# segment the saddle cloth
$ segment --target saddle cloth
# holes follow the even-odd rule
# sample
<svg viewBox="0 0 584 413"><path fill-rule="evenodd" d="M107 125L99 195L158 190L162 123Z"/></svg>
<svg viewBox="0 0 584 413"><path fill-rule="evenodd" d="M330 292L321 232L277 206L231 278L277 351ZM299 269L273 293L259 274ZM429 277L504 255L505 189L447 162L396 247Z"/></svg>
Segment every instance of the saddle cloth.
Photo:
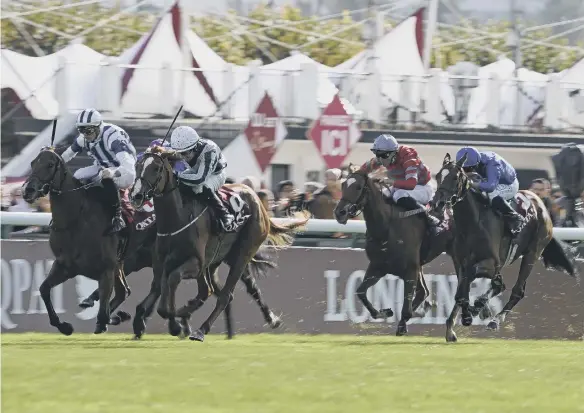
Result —
<svg viewBox="0 0 584 413"><path fill-rule="evenodd" d="M156 217L152 200L147 200L142 207L134 212L134 217L135 229L138 231L143 231L149 228L156 223Z"/></svg>
<svg viewBox="0 0 584 413"><path fill-rule="evenodd" d="M535 206L522 192L518 192L509 202L513 209L527 220L536 214L535 210Z"/></svg>
<svg viewBox="0 0 584 413"><path fill-rule="evenodd" d="M225 186L223 186L217 191L223 203L229 211L234 217L235 224L238 226L242 225L246 222L250 215L250 210L249 206L241 197L239 193Z"/></svg>

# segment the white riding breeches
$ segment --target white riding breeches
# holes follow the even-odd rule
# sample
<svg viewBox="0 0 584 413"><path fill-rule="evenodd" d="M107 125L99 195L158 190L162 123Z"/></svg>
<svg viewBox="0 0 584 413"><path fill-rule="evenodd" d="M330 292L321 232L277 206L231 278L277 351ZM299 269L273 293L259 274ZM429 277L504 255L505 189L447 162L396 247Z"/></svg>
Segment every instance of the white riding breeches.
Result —
<svg viewBox="0 0 584 413"><path fill-rule="evenodd" d="M427 185L417 185L411 190L402 189L398 188L392 188L392 196L393 200L397 202L401 198L406 197L410 197L414 199L421 204L424 205L428 204L434 195L434 191L430 183L425 184Z"/></svg>
<svg viewBox="0 0 584 413"><path fill-rule="evenodd" d="M78 169L74 174L74 177L79 180L94 180L97 178L99 173L102 168L99 166L94 164L90 166Z"/></svg>
<svg viewBox="0 0 584 413"><path fill-rule="evenodd" d="M489 193L488 194L489 199L492 200L497 196L501 196L506 201L511 199L518 193L519 189L519 183L516 178L513 183L509 185L505 184L500 184L496 186L495 190Z"/></svg>
<svg viewBox="0 0 584 413"><path fill-rule="evenodd" d="M226 178L226 174L224 170L218 173L208 176L206 180L202 184L192 187L194 192L198 194L202 192L204 187L208 188L214 192L217 192L221 186L225 184Z"/></svg>

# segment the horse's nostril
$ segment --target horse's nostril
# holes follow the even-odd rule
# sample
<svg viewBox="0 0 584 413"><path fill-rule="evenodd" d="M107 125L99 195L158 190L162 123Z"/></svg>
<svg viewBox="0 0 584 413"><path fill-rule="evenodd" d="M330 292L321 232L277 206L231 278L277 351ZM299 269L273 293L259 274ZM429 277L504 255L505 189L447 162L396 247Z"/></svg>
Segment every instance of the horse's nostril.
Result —
<svg viewBox="0 0 584 413"><path fill-rule="evenodd" d="M340 209L342 210L338 211L339 215L344 215L348 212L344 209Z"/></svg>

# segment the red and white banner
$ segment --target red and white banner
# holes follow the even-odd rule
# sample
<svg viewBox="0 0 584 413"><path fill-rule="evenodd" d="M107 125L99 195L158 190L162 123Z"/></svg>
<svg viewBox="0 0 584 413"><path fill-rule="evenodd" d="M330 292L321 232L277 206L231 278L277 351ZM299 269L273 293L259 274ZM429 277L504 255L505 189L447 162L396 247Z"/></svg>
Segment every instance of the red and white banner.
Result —
<svg viewBox="0 0 584 413"><path fill-rule="evenodd" d="M352 117L347 113L337 93L329 104L323 111L319 119L315 121L307 133L307 137L314 142L325 162L327 168L340 168L343 164L353 145L358 142L361 136L361 132L353 122Z"/></svg>
<svg viewBox="0 0 584 413"><path fill-rule="evenodd" d="M255 156L262 173L269 166L278 146L287 134L287 130L283 122L278 115L272 100L266 91L255 112L251 116L247 128L243 131Z"/></svg>

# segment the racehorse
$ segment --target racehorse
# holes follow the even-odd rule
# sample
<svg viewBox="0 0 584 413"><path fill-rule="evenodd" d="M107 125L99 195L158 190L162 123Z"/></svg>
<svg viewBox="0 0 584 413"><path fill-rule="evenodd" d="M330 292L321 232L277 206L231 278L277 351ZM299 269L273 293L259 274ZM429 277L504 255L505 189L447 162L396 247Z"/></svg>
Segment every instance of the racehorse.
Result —
<svg viewBox="0 0 584 413"><path fill-rule="evenodd" d="M50 194L52 219L49 241L55 260L47 277L40 287L40 293L48 312L50 323L66 336L73 333L72 324L65 322L61 322L52 305L50 292L52 288L79 274L98 281L100 304L95 330L96 334L105 332L108 324L119 324L125 317L118 315L118 318L110 319L110 313L118 307L130 293L120 261L125 254L137 251L141 248L150 249L156 236L155 230L136 232L129 225L121 232L107 235L106 230L111 224L112 211L110 206L104 204L103 190L98 183L83 184L72 176L62 157L52 147L43 149L31 163L31 174L25 184L23 198L30 203L43 196ZM115 297L109 301L113 288Z"/></svg>
<svg viewBox="0 0 584 413"><path fill-rule="evenodd" d="M455 305L446 323L446 340L453 343L457 339L453 329L458 312L462 308L462 324L469 327L472 323L472 316L482 314L483 319L491 316L488 307L488 300L505 290L501 274L501 269L522 257L518 278L513 288L509 300L501 311L488 323L487 328L495 330L504 322L506 316L524 296L526 283L535 262L542 256L545 268L554 268L575 277L577 273L574 253L569 247L553 237L553 223L543 201L531 191L520 190L515 198L514 207L528 222L514 240L500 217L489 205L489 200L479 193L470 190L471 178L464 171L462 166L466 160L466 155L457 162L452 161L450 155L446 153L441 170L437 174L438 187L432 202L434 212L441 213L447 208L453 210L454 232L453 255L459 279L455 299ZM478 298L471 307L469 301L470 284L477 278L488 278L492 280L490 289Z"/></svg>
<svg viewBox="0 0 584 413"><path fill-rule="evenodd" d="M367 290L388 273L398 276L404 281L404 300L400 319L397 329L397 336L405 335L407 331L407 322L423 303L422 313L428 311L433 306L425 299L430 295L423 276L422 266L431 261L447 249L448 254L452 237L450 229L446 227L448 220L444 220L442 231L430 238L427 231L425 218L416 215L425 211L422 209L407 211L394 203L390 203L383 198L381 180L369 177L367 173L359 170L357 166L349 165L350 172L342 186L342 196L335 210L335 219L342 224L346 224L349 218L355 216L362 211L364 216L367 230L365 251L370 262L361 285L357 288L357 295L374 319L391 317L393 313L392 309L375 309L367 297Z"/></svg>
<svg viewBox="0 0 584 413"><path fill-rule="evenodd" d="M205 203L199 201L189 188L180 187L171 163L181 159L180 154L155 146L147 150L136 166L136 179L130 195L134 206L141 206L146 199L154 199L158 231L156 251L163 266L162 275L153 281L149 295L138 307L142 307L161 296L157 310L160 316L169 320L168 327L171 335L188 335L191 340L203 341L217 317L232 300L235 286L247 265L253 268L259 263L252 259L266 239L275 246L286 247L292 243L295 230L305 224L307 220L280 226L270 220L267 212L256 194L245 185L225 185L229 192L223 192L231 199L228 203L236 216L247 216L247 220L233 233L226 234L219 229L215 216ZM192 333L188 321L192 313L202 306L213 290L213 284L209 280L223 261L231 267L225 284L219 293L215 308L198 330ZM198 284L198 295L177 311L175 301L176 290L182 278L195 278ZM175 317L182 319L179 325Z"/></svg>
<svg viewBox="0 0 584 413"><path fill-rule="evenodd" d="M267 274L268 270L277 266L274 262L261 251L268 247L263 247L258 252L254 258L257 265L253 267L246 267L241 280L245 284L248 294L252 296L260 308L266 322L272 329L278 328L281 324L281 319L277 316L274 313L265 302L258 286L255 280L261 276ZM128 275L144 268L152 268L156 267L157 271L161 271L160 265L153 264L153 260L157 257L154 250L154 239L151 244L151 248L141 248L126 257L123 264L124 274ZM136 310L136 315L134 318L133 327L135 338L141 338L145 331L147 319L149 318L153 311L156 301L151 301L143 311L142 306L138 306ZM231 303L225 308L225 316L227 336L230 340L235 335L231 311ZM92 294L83 300L79 305L82 308L86 308L93 307L94 303L99 300L99 291L97 288ZM131 319L131 315L123 311L118 311L117 315L111 316L112 320L111 324L116 324ZM211 278L213 292L216 296L221 289L221 286L216 272ZM154 238L156 234L154 231Z"/></svg>

